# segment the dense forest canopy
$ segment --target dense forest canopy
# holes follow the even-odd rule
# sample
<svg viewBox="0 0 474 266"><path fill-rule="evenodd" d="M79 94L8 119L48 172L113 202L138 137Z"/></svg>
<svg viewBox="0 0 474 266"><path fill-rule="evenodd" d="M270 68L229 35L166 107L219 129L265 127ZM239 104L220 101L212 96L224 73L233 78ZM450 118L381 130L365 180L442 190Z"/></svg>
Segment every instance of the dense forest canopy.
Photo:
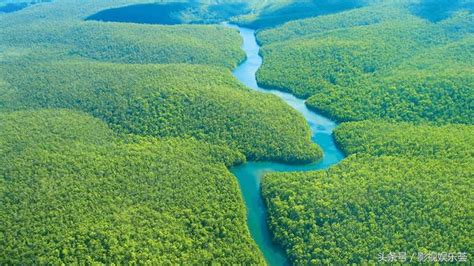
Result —
<svg viewBox="0 0 474 266"><path fill-rule="evenodd" d="M474 123L474 17L471 1L376 1L369 5L340 13L291 21L280 26L259 31L258 40L263 46L264 63L258 74L259 83L264 86L291 92L307 100L307 106L340 121L360 121L344 123L336 130L335 138L339 146L349 157L339 165L323 172L266 174L263 184L263 193L269 209L271 227L277 242L284 246L292 262L297 265L368 264L380 262L380 255L392 252L405 252L409 255L433 252L457 252L472 260L474 229L471 222L474 217L473 207Z"/></svg>
<svg viewBox="0 0 474 266"><path fill-rule="evenodd" d="M382 3L341 13L291 22L280 27L259 32L258 37L263 46L264 64L258 74L259 82L265 86L289 91L301 97L309 98L307 104L311 107L341 121L359 120L381 118L399 121L417 121L443 123L473 123L474 112L473 41L474 16L470 11L462 10L436 24L411 14L410 5Z"/></svg>
<svg viewBox="0 0 474 266"><path fill-rule="evenodd" d="M380 254L391 252L466 252L472 262L474 206L474 4L469 0L266 0L204 0L200 1L110 0L91 1L73 0L40 1L0 0L0 264L266 264L246 225L246 210L237 181L228 169L249 160L303 163L319 160L324 154L311 140L311 132L303 116L276 97L251 91L233 78L230 71L245 59L239 32L217 24L227 21L256 29L264 63L256 75L260 86L287 91L305 99L309 107L342 123L335 132L335 140L348 157L328 170L299 173L272 173L264 176L262 194L268 207L268 221L276 242L286 250L291 263L298 265L377 264Z"/></svg>
<svg viewBox="0 0 474 266"><path fill-rule="evenodd" d="M270 225L273 229L276 238L286 249L292 261L298 265L375 264L380 262L379 255L394 252L407 252L407 262L418 263L418 253L441 252L468 252L470 257L466 260L472 260L473 235L474 229L472 223L474 217L473 204L473 159L452 161L448 160L415 159L387 156L374 157L368 156L352 156L339 165L325 172L319 172L272 174L265 177L263 188L263 193L268 203L270 215ZM412 256L416 257L410 262Z"/></svg>
<svg viewBox="0 0 474 266"><path fill-rule="evenodd" d="M102 119L118 132L157 137L184 137L191 136L201 140L234 148L245 154L249 159L260 160L275 160L291 162L303 162L316 160L321 157L321 152L310 140L310 133L303 118L277 98L264 95L251 91L237 83L226 69L213 67L182 65L142 65L108 64L93 62L73 61L33 64L29 61L15 61L0 68L4 74L4 79L14 88L14 92L0 101L6 110L48 108L68 108L84 111Z"/></svg>
<svg viewBox="0 0 474 266"><path fill-rule="evenodd" d="M245 13L249 12L249 7L248 3L235 3L213 4L212 5L193 2L188 3L184 2L173 2L171 3L162 3L140 4L109 9L101 11L87 18L89 20L138 23L172 25L190 23L213 23L225 20L225 19Z"/></svg>
<svg viewBox="0 0 474 266"><path fill-rule="evenodd" d="M351 155L340 164L326 171L299 173L269 174L264 178L263 193L268 205L270 214L270 225L273 229L276 240L285 247L294 264L323 264L378 263L380 254L392 252L406 252L409 256L423 252L469 252L474 245L473 225L474 213L473 177L474 153L474 126L446 126L412 125L405 123L393 124L377 121L344 123L336 132L336 139L346 153Z"/></svg>
<svg viewBox="0 0 474 266"><path fill-rule="evenodd" d="M170 27L154 25L150 25L103 23L91 21L86 23L58 22L43 21L35 24L21 23L15 27L9 26L0 28L0 35L3 46L12 47L20 49L22 53L29 53L35 55L41 55L50 51L55 54L64 54L68 57L78 57L110 62L141 64L167 64L174 63L203 64L224 66L230 68L234 67L245 57L239 46L241 41L237 32L218 26L174 26Z"/></svg>
<svg viewBox="0 0 474 266"><path fill-rule="evenodd" d="M2 144L0 151L0 215L1 219L0 262L6 264L135 263L170 264L220 262L224 264L247 263L262 263L262 259L245 226L245 212L236 181L223 164L243 159L233 151L190 140L125 137L120 138L101 121L85 114L66 110L40 110L0 113L0 137ZM222 158L230 158L226 163Z"/></svg>
<svg viewBox="0 0 474 266"><path fill-rule="evenodd" d="M50 2L53 0L36 0L28 1L6 0L2 0L4 1L0 1L0 14L5 13L9 13L18 11L23 9L31 5L33 5L46 2Z"/></svg>
<svg viewBox="0 0 474 266"><path fill-rule="evenodd" d="M254 12L234 17L231 21L252 28L265 28L279 25L291 20L317 16L340 12L342 11L359 7L363 5L363 1L359 0L306 0L294 1L279 0L275 1L264 1L254 9Z"/></svg>
<svg viewBox="0 0 474 266"><path fill-rule="evenodd" d="M20 11L0 15L0 264L81 264L85 263L196 264L264 264L263 257L247 230L245 208L236 179L227 168L250 159L261 160L267 159L298 163L316 160L321 157L321 150L310 141L310 131L302 117L276 97L253 92L239 84L229 71L245 58L240 46L242 42L237 31L217 25L180 25L168 26L88 21L83 20L101 10L147 1L80 1L66 0L28 6ZM209 8L216 8L216 2L208 2Z"/></svg>
<svg viewBox="0 0 474 266"><path fill-rule="evenodd" d="M346 154L353 154L362 153L377 156L383 155L426 158L462 160L464 158L469 158L474 156L474 126L470 125L446 125L442 126L422 125L415 125L408 123L389 123L381 121L367 121L344 123L335 131L335 138L344 150Z"/></svg>
<svg viewBox="0 0 474 266"><path fill-rule="evenodd" d="M467 0L423 0L418 3L412 5L411 9L413 13L419 16L434 22L437 22L447 18L457 11L462 10L468 10L473 13L474 9L474 2Z"/></svg>

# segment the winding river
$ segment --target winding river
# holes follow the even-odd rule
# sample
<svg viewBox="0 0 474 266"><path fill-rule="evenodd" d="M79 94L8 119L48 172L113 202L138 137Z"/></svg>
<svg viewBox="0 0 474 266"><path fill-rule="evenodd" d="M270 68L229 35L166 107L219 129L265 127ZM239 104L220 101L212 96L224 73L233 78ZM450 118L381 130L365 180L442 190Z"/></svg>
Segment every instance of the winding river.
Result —
<svg viewBox="0 0 474 266"><path fill-rule="evenodd" d="M260 47L256 41L255 30L240 27L233 25L226 24L226 26L239 30L244 41L242 48L246 53L247 59L233 71L234 76L244 84L249 87L260 92L273 94L281 98L289 105L301 113L307 121L312 131L312 140L320 146L324 153L324 158L318 162L306 165L297 166L271 162L249 162L243 165L231 169L231 171L238 179L243 196L247 209L248 225L251 235L259 247L269 265L288 265L289 263L284 250L272 241L272 236L267 224L267 213L266 206L260 193L261 179L265 173L272 172L306 171L322 169L325 169L337 163L344 158L344 154L337 147L332 134L337 124L333 121L308 109L305 104L305 101L297 98L291 94L276 90L269 90L259 87L257 83L255 74L262 64L263 60L259 53Z"/></svg>

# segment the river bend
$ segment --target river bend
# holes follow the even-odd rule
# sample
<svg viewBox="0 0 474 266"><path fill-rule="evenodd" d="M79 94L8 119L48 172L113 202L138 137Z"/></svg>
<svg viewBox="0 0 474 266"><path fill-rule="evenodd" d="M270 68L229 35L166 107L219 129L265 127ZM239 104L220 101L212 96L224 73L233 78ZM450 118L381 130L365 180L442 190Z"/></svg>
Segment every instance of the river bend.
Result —
<svg viewBox="0 0 474 266"><path fill-rule="evenodd" d="M260 92L273 94L281 98L289 105L302 114L310 126L312 134L312 141L316 143L322 148L324 155L323 159L315 163L304 165L293 165L271 162L251 162L232 168L231 171L238 179L247 210L248 227L253 238L259 247L269 265L287 265L289 264L286 254L283 249L272 241L272 236L267 223L267 212L265 203L261 195L261 179L264 174L270 172L308 171L312 170L325 169L339 162L344 158L344 154L338 148L333 137L333 132L337 124L333 121L323 116L308 109L304 100L300 99L289 93L276 90L265 89L258 86L256 79L256 73L264 61L259 54L260 47L256 41L255 30L239 27L234 25L226 24L226 26L239 30L243 40L242 48L245 52L247 56L246 60L233 71L233 74L237 79L250 88Z"/></svg>

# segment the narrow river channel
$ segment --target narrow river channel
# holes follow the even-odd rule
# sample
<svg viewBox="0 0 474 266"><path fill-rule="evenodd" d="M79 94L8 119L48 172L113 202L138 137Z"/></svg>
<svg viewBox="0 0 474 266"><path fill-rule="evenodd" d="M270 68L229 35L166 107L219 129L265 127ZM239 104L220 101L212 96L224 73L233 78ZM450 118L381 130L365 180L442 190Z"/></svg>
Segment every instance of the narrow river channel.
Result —
<svg viewBox="0 0 474 266"><path fill-rule="evenodd" d="M297 166L271 162L249 162L243 165L231 169L231 171L238 179L243 196L247 209L248 225L251 235L259 247L269 265L288 265L289 263L284 250L272 241L272 236L267 224L267 215L266 206L260 192L262 176L266 173L273 172L308 171L312 170L325 169L339 162L344 158L344 154L337 147L332 134L337 124L333 121L308 109L305 104L305 101L297 98L291 94L275 90L269 90L259 87L257 83L255 74L262 64L263 60L259 53L260 47L256 41L255 30L240 27L233 25L226 24L226 26L239 30L244 42L242 47L248 58L233 71L234 76L244 84L253 89L265 93L271 93L281 98L289 105L301 113L307 121L312 131L312 140L320 146L324 153L324 157L321 161L311 164Z"/></svg>

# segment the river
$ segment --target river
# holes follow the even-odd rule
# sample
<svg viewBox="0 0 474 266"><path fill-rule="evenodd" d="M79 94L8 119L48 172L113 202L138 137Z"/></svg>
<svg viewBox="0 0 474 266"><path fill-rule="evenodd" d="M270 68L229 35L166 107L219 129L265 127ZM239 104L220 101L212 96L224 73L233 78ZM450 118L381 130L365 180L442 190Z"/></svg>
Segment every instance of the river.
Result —
<svg viewBox="0 0 474 266"><path fill-rule="evenodd" d="M267 223L267 212L265 203L261 195L261 179L264 174L270 172L308 171L312 170L325 169L339 162L344 158L344 154L338 148L333 137L333 132L338 123L308 109L304 100L300 99L289 93L276 90L270 90L259 87L257 83L255 74L262 64L263 60L259 53L260 47L256 41L255 30L239 27L235 25L226 24L226 26L239 30L243 40L242 47L248 58L233 71L234 76L244 84L250 88L260 92L273 94L281 98L289 105L301 113L309 124L312 132L312 140L320 146L324 153L323 159L315 163L304 165L292 165L270 162L251 162L232 168L231 171L238 179L247 210L248 226L250 232L253 238L259 247L269 265L287 265L289 264L285 251L278 245L272 241L272 236Z"/></svg>

